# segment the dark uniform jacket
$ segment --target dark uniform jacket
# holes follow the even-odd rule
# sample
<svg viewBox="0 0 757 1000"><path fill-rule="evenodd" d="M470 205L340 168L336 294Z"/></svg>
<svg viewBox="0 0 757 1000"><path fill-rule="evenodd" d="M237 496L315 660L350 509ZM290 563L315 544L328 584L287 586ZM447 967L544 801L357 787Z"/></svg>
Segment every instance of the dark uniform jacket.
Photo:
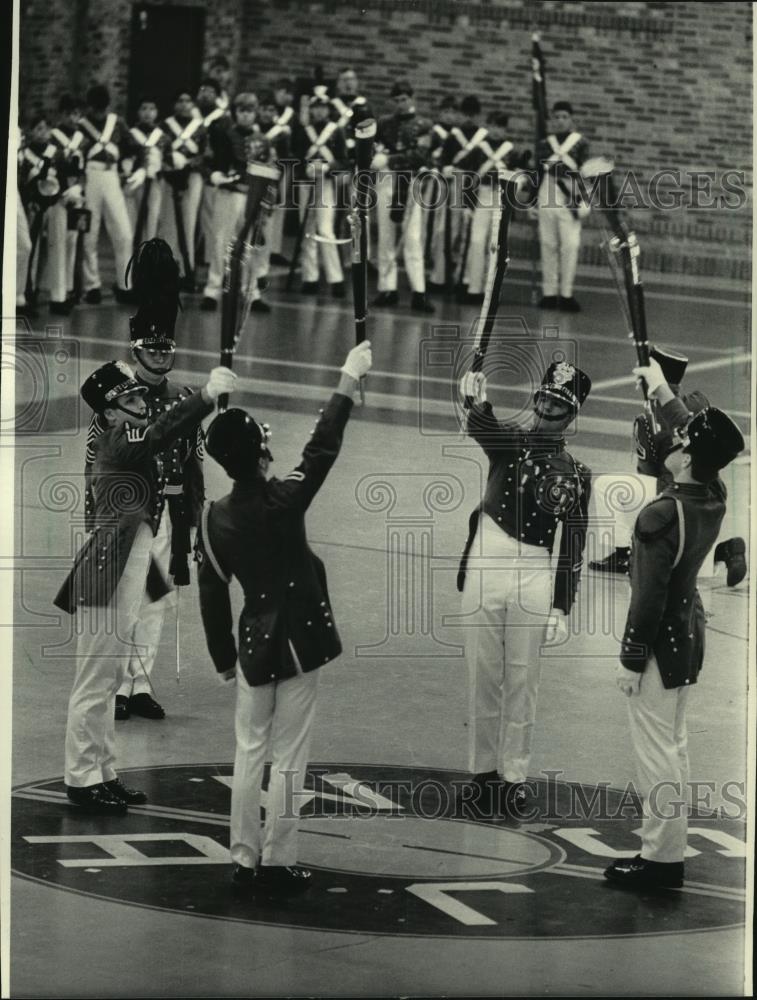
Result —
<svg viewBox="0 0 757 1000"><path fill-rule="evenodd" d="M646 411L635 418L633 431L635 448L637 456L637 470L639 474L651 476L658 480L657 486L659 491L673 479L664 465L664 458L673 441L672 434L674 427L666 424L664 413L668 412L668 419L675 419L676 412L680 423L685 424L691 416L709 405L707 397L697 389L680 397L685 405L686 412L676 409L674 413L664 410L657 403L653 403L658 426L657 434L653 432L650 419Z"/></svg>
<svg viewBox="0 0 757 1000"><path fill-rule="evenodd" d="M260 130L256 127L244 128L235 123L226 128L219 128L214 137L211 156L207 162L205 173L209 176L214 170L230 176L238 175L238 181L220 186L218 190L233 191L246 194L248 187L246 177L247 162L250 158L249 151L251 141L261 136Z"/></svg>
<svg viewBox="0 0 757 1000"><path fill-rule="evenodd" d="M337 122L345 136L346 148L350 159L354 159L355 151L355 128L362 122L373 117L373 113L370 106L364 97L360 95L348 96L337 96L331 98L332 109L331 116L332 120Z"/></svg>
<svg viewBox="0 0 757 1000"><path fill-rule="evenodd" d="M210 655L219 674L234 667L238 656L232 628L229 585L232 575L239 580L246 600L239 621L239 662L245 678L252 687L286 679L298 673L291 646L304 672L314 670L338 656L343 648L332 615L323 562L308 548L304 515L339 453L345 425L352 407L352 399L335 393L324 411L296 469L282 480L259 477L235 483L229 495L206 507L197 545L201 611Z"/></svg>
<svg viewBox="0 0 757 1000"><path fill-rule="evenodd" d="M328 121L304 125L300 122L293 123L292 136L292 153L296 161L295 172L298 179L307 178L307 163L323 160L328 163L327 175L337 174L349 168L349 160L344 132L333 121Z"/></svg>
<svg viewBox="0 0 757 1000"><path fill-rule="evenodd" d="M62 187L68 187L83 181L85 136L83 132L78 126L72 127L67 124L62 123L51 129L51 139L59 148L62 158L62 162L59 168L63 178Z"/></svg>
<svg viewBox="0 0 757 1000"><path fill-rule="evenodd" d="M111 168L118 165L126 158L135 156L138 152L138 146L134 141L124 120L113 112L108 112L101 116L88 115L79 119L79 128L84 134L84 148L85 162L99 163ZM104 132L110 121L113 121L113 127L105 142L101 141Z"/></svg>
<svg viewBox="0 0 757 1000"><path fill-rule="evenodd" d="M173 115L166 119L160 126L166 135L168 140L163 159L163 176L178 191L186 189L190 172L201 171L205 163L205 153L207 145L207 132L202 120L191 116L187 119L180 119ZM184 166L178 166L179 161L173 156L178 153L182 155L187 161Z"/></svg>
<svg viewBox="0 0 757 1000"><path fill-rule="evenodd" d="M19 161L18 186L26 212L33 206L44 210L59 200L67 186L65 180L66 162L59 145L52 139L46 142L31 142L20 151ZM47 184L54 185L57 180L59 192L55 195L48 195L43 192Z"/></svg>
<svg viewBox="0 0 757 1000"><path fill-rule="evenodd" d="M427 149L418 140L430 133L432 126L431 121L418 115L413 111L404 113L396 113L379 118L377 128L376 149L386 152L388 159L388 169L405 172L415 172L430 165L430 137Z"/></svg>
<svg viewBox="0 0 757 1000"><path fill-rule="evenodd" d="M200 422L213 408L198 392L183 400L145 428L127 425L105 430L95 441L92 479L94 502L94 529L75 559L73 567L55 599L54 605L72 614L78 606L104 606L111 600L123 572L139 526L145 521L157 533L164 502L162 473L156 457L176 439L192 433ZM154 600L164 595L169 589L156 564L152 561L148 578L148 593Z"/></svg>
<svg viewBox="0 0 757 1000"><path fill-rule="evenodd" d="M637 517L632 542L631 567L631 599L619 658L624 666L636 672L643 672L651 655L656 657L664 687L669 689L695 683L702 666L705 643L705 619L703 606L696 585L698 573L708 553L716 541L725 512L726 489L721 479L707 484L670 483ZM661 409L667 426L685 423L689 416L684 403L676 397Z"/></svg>
<svg viewBox="0 0 757 1000"><path fill-rule="evenodd" d="M487 514L505 533L522 543L546 548L551 554L558 523L563 525L555 578L553 606L568 615L574 602L583 561L591 486L591 471L567 452L564 440L546 440L543 433L532 434L511 423L497 421L490 403L474 404L468 412L467 432L480 444L489 459L489 470L484 499L470 517L469 532L458 575L458 590L463 590L468 556L474 540L481 512Z"/></svg>
<svg viewBox="0 0 757 1000"><path fill-rule="evenodd" d="M554 177L557 184L568 199L567 205L575 216L579 203L578 190L572 177L589 156L589 143L582 135L566 153L564 158L554 159L555 153L549 140L553 139L561 146L574 133L553 134L538 141L536 151L537 168L536 187L540 186L548 174Z"/></svg>

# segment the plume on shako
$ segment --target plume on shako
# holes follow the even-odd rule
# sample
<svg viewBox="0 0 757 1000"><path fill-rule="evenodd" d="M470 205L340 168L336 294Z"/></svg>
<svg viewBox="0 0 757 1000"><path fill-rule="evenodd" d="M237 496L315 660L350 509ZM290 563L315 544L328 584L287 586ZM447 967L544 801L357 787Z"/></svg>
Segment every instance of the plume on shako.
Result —
<svg viewBox="0 0 757 1000"><path fill-rule="evenodd" d="M138 305L136 314L130 318L130 335L132 347L137 350L142 348L175 351L174 333L178 310L180 306L179 295L180 274L178 264L168 243L158 237L144 242L137 249L129 262L126 272L127 284L129 279Z"/></svg>

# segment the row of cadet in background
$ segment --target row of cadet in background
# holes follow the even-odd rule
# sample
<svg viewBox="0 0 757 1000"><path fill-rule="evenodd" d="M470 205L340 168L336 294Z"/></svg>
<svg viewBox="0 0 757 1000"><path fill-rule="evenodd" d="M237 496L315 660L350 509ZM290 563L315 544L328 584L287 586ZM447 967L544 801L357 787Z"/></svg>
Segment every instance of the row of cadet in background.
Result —
<svg viewBox="0 0 757 1000"><path fill-rule="evenodd" d="M202 291L201 308L213 311L220 299L225 249L243 223L246 161L251 158L276 161L283 167L279 201L267 218L264 253L256 255L253 310L269 311L261 296L271 263L300 268L302 294L318 294L321 272L334 298L345 296L345 257L339 240L346 240L355 126L375 114L351 67L340 72L332 94L321 84L304 94L295 110L292 83L281 79L269 90L229 95L229 71L218 64L195 93L178 92L171 113L161 120L156 101L149 95L140 100L131 126L113 110L106 86L92 86L83 103L64 95L54 114L42 109L28 115L19 152L19 203L17 251L17 308L34 313L40 287L48 288L51 313L68 314L78 300L93 304L103 301L97 246L103 224L115 256L115 300L131 301L125 268L135 246L158 234L176 248L185 291ZM378 118L374 227L376 231L377 307L398 304L398 255L402 255L414 311L433 312L428 293L450 290L463 303L483 300L500 172L529 163L531 152L515 145L507 130L508 115L499 107L484 117L477 97L443 96L432 117L417 113L411 84L401 80L390 89L394 112ZM580 308L573 294L582 222L588 210L569 181L588 156L588 142L574 127L570 103L560 100L552 108L552 131L537 145L529 216L538 222L542 270L542 307L574 311ZM294 264L282 255L284 232L295 234Z"/></svg>

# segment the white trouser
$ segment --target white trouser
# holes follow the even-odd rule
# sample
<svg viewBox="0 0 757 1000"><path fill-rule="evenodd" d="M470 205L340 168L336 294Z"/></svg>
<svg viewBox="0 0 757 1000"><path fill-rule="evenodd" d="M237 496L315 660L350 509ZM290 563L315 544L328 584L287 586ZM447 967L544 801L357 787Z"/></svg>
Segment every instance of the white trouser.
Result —
<svg viewBox="0 0 757 1000"><path fill-rule="evenodd" d="M320 243L312 237L316 235L332 240L336 238L334 229L336 196L334 181L329 177L316 177L314 185L298 184L299 200L299 216L301 221L304 217L306 205L310 202L305 233L301 246L301 275L304 283L318 282L319 276L319 251L328 284L343 282L344 278L338 247L332 243Z"/></svg>
<svg viewBox="0 0 757 1000"><path fill-rule="evenodd" d="M225 261L229 246L235 239L243 226L246 197L245 193L218 189L214 205L213 242L210 250L209 267L207 281L203 292L204 296L216 300L221 298L223 286ZM260 293L257 288L257 278L260 274L261 260L259 252L253 251L250 257L250 265L253 269L252 301L260 298Z"/></svg>
<svg viewBox="0 0 757 1000"><path fill-rule="evenodd" d="M548 177L539 189L538 204L539 233L541 254L543 295L551 297L559 295L566 298L572 297L581 239L581 223L564 203L565 195Z"/></svg>
<svg viewBox="0 0 757 1000"><path fill-rule="evenodd" d="M68 214L66 206L59 202L49 208L47 214L47 237L48 241L47 282L50 292L51 302L61 303L65 302L69 292L73 291L77 233L68 229Z"/></svg>
<svg viewBox="0 0 757 1000"><path fill-rule="evenodd" d="M219 190L209 183L205 183L203 189L199 213L199 234L203 242L203 262L209 264L213 243L213 221L215 210L215 199Z"/></svg>
<svg viewBox="0 0 757 1000"><path fill-rule="evenodd" d="M88 165L86 169L86 203L92 214L89 232L84 235L82 268L84 292L101 287L98 254L98 245L100 226L103 221L113 248L115 259L116 285L125 290L125 274L132 251L133 234L124 196L117 171L113 169L100 170Z"/></svg>
<svg viewBox="0 0 757 1000"><path fill-rule="evenodd" d="M594 506L594 519L600 538L609 537L611 549L621 547L630 547L636 519L639 513L657 494L657 481L654 477L640 474L624 473L611 473L592 477L592 494Z"/></svg>
<svg viewBox="0 0 757 1000"><path fill-rule="evenodd" d="M147 208L144 222L139 241L144 241L152 239L157 235L159 225L163 195L162 183L159 178L153 178L147 196ZM139 211L145 192L144 183L133 192L125 192L125 198L127 209L134 234L136 235L137 222ZM175 256L179 251L172 246Z"/></svg>
<svg viewBox="0 0 757 1000"><path fill-rule="evenodd" d="M68 786L86 787L116 778L115 761L115 697L124 676L131 653L131 641L135 624L149 603L145 591L153 539L151 528L144 522L139 527L120 580L109 604L103 607L81 607L75 614L77 637L77 662L75 678L69 701L65 746L65 781Z"/></svg>
<svg viewBox="0 0 757 1000"><path fill-rule="evenodd" d="M462 614L466 615L464 644L469 675L469 769L475 774L497 770L504 779L511 782L524 781L528 775L541 665L540 650L551 605L553 583L549 553L540 547L521 545L505 533L486 515L482 514L470 554L462 603Z"/></svg>
<svg viewBox="0 0 757 1000"><path fill-rule="evenodd" d="M16 199L17 211L17 234L16 257L16 304L20 306L26 305L25 290L27 281L30 255L31 251L31 241L27 217L20 196Z"/></svg>
<svg viewBox="0 0 757 1000"><path fill-rule="evenodd" d="M453 180L449 179L444 189L443 201L433 212L433 224L434 228L433 243L433 261L429 281L440 285L446 283L447 265L445 253L446 231L448 223L450 228L449 242L452 274L456 273L456 263L460 253L459 244L464 218L464 213L455 200L457 196L453 189ZM429 194L429 200L433 197ZM449 199L449 211L447 205Z"/></svg>
<svg viewBox="0 0 757 1000"><path fill-rule="evenodd" d="M297 828L308 759L310 734L315 712L318 672L300 673L286 681L250 687L238 667L235 722L236 748L232 789L230 848L233 861L247 868L254 868L259 861L264 865L289 866L297 862ZM271 753L271 766L265 809L265 830L261 829L261 789L264 767L269 748Z"/></svg>
<svg viewBox="0 0 757 1000"><path fill-rule="evenodd" d="M628 712L633 746L636 758L639 792L644 798L641 857L647 860L667 863L683 861L687 842L687 814L689 767L687 742L686 709L690 688L686 686L666 690L663 686L656 658L652 655L641 678L639 694L628 697Z"/></svg>
<svg viewBox="0 0 757 1000"><path fill-rule="evenodd" d="M123 681L117 693L123 697L151 692L150 678L159 646L166 611L176 605L177 593L173 591L159 600L146 604L134 626L132 634L132 649ZM152 542L151 554L165 578L169 580L169 570L171 550L171 534L170 517L166 508L163 513L158 531Z"/></svg>
<svg viewBox="0 0 757 1000"><path fill-rule="evenodd" d="M398 278L397 271L397 225L391 218L392 195L397 182L396 177L390 170L378 173L376 185L376 210L378 229L378 291L396 291ZM415 185L419 182L414 178L409 190L402 220L401 235L404 266L412 292L425 293L423 231L424 211Z"/></svg>
<svg viewBox="0 0 757 1000"><path fill-rule="evenodd" d="M479 294L484 291L493 237L494 222L496 218L496 208L498 204L497 191L493 185L486 183L479 187L477 193L477 205L474 211L472 220L466 270L463 279L467 285L469 294Z"/></svg>
<svg viewBox="0 0 757 1000"><path fill-rule="evenodd" d="M202 176L198 171L191 171L188 176L186 189L179 192L179 201L189 267L192 272L195 266L195 240L204 184ZM159 234L169 243L178 262L182 276L186 276L186 268L179 240L173 187L164 179L163 186L162 207L159 226Z"/></svg>

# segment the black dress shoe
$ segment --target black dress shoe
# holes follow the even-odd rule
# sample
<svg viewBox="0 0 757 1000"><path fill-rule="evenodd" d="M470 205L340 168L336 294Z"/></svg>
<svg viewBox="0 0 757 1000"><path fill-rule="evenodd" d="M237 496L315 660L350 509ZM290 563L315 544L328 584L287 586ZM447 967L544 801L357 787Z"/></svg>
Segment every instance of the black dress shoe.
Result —
<svg viewBox="0 0 757 1000"><path fill-rule="evenodd" d="M331 296L338 299L345 298L346 294L345 281L335 282L330 284Z"/></svg>
<svg viewBox="0 0 757 1000"><path fill-rule="evenodd" d="M560 296L558 303L559 311L575 313L581 311L580 305L574 297L564 297Z"/></svg>
<svg viewBox="0 0 757 1000"><path fill-rule="evenodd" d="M39 314L37 308L32 304L27 302L26 304L16 306L16 313L17 317L24 317L29 319L33 319L37 318Z"/></svg>
<svg viewBox="0 0 757 1000"><path fill-rule="evenodd" d="M179 287L182 292L193 293L197 290L195 280L193 276L184 275L179 282Z"/></svg>
<svg viewBox="0 0 757 1000"><path fill-rule="evenodd" d="M114 284L113 289L115 301L120 304L129 305L136 303L136 298L134 292L129 289L123 289Z"/></svg>
<svg viewBox="0 0 757 1000"><path fill-rule="evenodd" d="M270 260L271 264L278 266L290 266L290 261L286 257L279 253L271 253Z"/></svg>
<svg viewBox="0 0 757 1000"><path fill-rule="evenodd" d="M684 877L684 862L663 863L645 860L638 854L637 857L618 859L604 871L604 876L613 883L635 889L664 888L679 888L683 885Z"/></svg>
<svg viewBox="0 0 757 1000"><path fill-rule="evenodd" d="M498 791L500 780L496 771L486 773L476 774L471 780L462 786L460 795L457 801L457 812L463 818L468 818L488 820L499 818Z"/></svg>
<svg viewBox="0 0 757 1000"><path fill-rule="evenodd" d="M129 698L121 695L116 695L115 708L114 717L116 721L124 721L128 720L130 716L129 703Z"/></svg>
<svg viewBox="0 0 757 1000"><path fill-rule="evenodd" d="M100 288L94 288L96 289L91 289L84 294L84 301L88 304L100 305L102 301L102 293Z"/></svg>
<svg viewBox="0 0 757 1000"><path fill-rule="evenodd" d="M127 804L122 800L115 797L107 790L103 784L97 784L83 788L67 786L66 791L69 801L81 812L94 815L102 815L121 816L127 813Z"/></svg>
<svg viewBox="0 0 757 1000"><path fill-rule="evenodd" d="M140 693L140 694L130 696L128 704L130 713L136 715L149 719L159 720L165 718L165 713L162 707L148 693Z"/></svg>
<svg viewBox="0 0 757 1000"><path fill-rule="evenodd" d="M630 547L616 547L615 550L603 559L589 562L589 568L595 571L628 575L630 571Z"/></svg>
<svg viewBox="0 0 757 1000"><path fill-rule="evenodd" d="M206 296L201 300L200 307L201 310L210 312L212 311L216 311L218 307L217 301L210 297Z"/></svg>
<svg viewBox="0 0 757 1000"><path fill-rule="evenodd" d="M743 538L735 537L720 543L715 547L714 558L715 563L724 562L727 569L727 586L733 587L740 583L747 574L747 566L745 556L745 543Z"/></svg>
<svg viewBox="0 0 757 1000"><path fill-rule="evenodd" d="M315 282L303 282L301 286L301 293L307 295L317 295L319 290L319 284L316 280Z"/></svg>
<svg viewBox="0 0 757 1000"><path fill-rule="evenodd" d="M50 301L49 308L50 313L56 315L70 315L74 307L74 302L70 300L67 300L63 302Z"/></svg>
<svg viewBox="0 0 757 1000"><path fill-rule="evenodd" d="M271 313L271 306L261 299L257 299L252 302L250 306L250 311L260 313Z"/></svg>
<svg viewBox="0 0 757 1000"><path fill-rule="evenodd" d="M431 314L435 312L435 308L428 300L425 293L417 292L413 292L411 299L411 309L414 311L426 314Z"/></svg>
<svg viewBox="0 0 757 1000"><path fill-rule="evenodd" d="M556 309L558 306L558 300L557 296L542 296L539 302L539 308L544 309Z"/></svg>
<svg viewBox="0 0 757 1000"><path fill-rule="evenodd" d="M427 294L441 294L446 290L446 286L442 283L427 282L426 283L426 290Z"/></svg>
<svg viewBox="0 0 757 1000"><path fill-rule="evenodd" d="M143 804L148 801L147 795L143 792L126 786L122 783L120 778L116 778L104 783L105 789L116 799L128 805L134 805Z"/></svg>
<svg viewBox="0 0 757 1000"><path fill-rule="evenodd" d="M397 291L380 291L373 302L373 306L382 307L393 306L398 304L399 300Z"/></svg>
<svg viewBox="0 0 757 1000"><path fill-rule="evenodd" d="M235 865L232 874L232 885L235 889L244 890L254 888L256 884L256 869L250 868L240 865Z"/></svg>
<svg viewBox="0 0 757 1000"><path fill-rule="evenodd" d="M503 781L497 786L495 801L500 816L518 819L522 818L527 804L527 793L525 784L521 782L511 782Z"/></svg>
<svg viewBox="0 0 757 1000"><path fill-rule="evenodd" d="M309 887L312 875L311 870L297 866L269 866L259 865L255 879L256 887L269 895L278 896L294 896L306 891Z"/></svg>

